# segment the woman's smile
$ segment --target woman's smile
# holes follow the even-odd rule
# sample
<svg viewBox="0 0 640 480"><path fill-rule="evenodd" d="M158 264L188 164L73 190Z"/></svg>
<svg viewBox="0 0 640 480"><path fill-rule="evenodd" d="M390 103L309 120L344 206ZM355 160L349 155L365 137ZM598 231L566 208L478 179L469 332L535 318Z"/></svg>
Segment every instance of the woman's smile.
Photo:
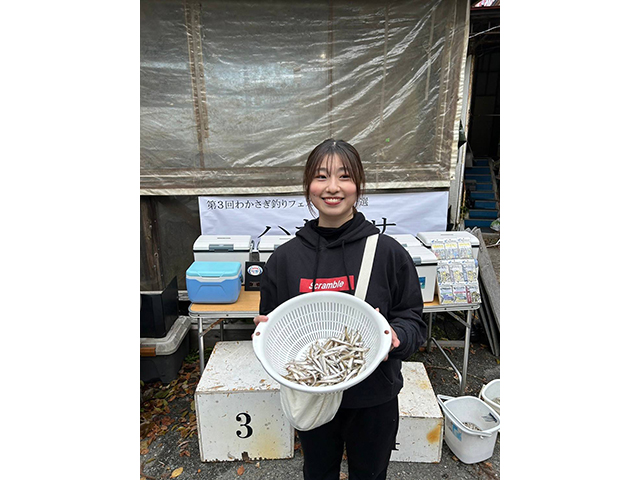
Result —
<svg viewBox="0 0 640 480"><path fill-rule="evenodd" d="M325 202L326 203L330 205L336 205L340 203L343 199L342 198L334 197L322 197Z"/></svg>

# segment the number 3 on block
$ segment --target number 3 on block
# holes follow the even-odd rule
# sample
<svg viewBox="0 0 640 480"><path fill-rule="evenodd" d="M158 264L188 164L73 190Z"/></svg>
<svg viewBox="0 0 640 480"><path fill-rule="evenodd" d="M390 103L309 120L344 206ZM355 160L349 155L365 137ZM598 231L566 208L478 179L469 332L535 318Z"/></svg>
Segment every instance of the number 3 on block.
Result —
<svg viewBox="0 0 640 480"><path fill-rule="evenodd" d="M251 421L251 417L248 413L242 412L237 415L236 418L237 421L240 422L240 426L246 428L246 435L243 436L241 430L236 430L236 435L240 438L247 438L251 436L254 430L248 425ZM244 415L244 423L242 423L243 419L240 417Z"/></svg>

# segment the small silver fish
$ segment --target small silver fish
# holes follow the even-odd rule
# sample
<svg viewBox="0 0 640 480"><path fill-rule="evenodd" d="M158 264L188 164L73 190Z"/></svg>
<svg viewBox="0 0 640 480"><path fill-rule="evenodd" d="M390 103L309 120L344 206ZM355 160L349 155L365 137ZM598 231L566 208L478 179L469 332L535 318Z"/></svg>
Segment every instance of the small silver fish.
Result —
<svg viewBox="0 0 640 480"><path fill-rule="evenodd" d="M319 340L311 344L303 360L296 362L291 362L285 366L287 371L285 378L298 383L311 386L336 384L352 378L360 373L365 363L364 355L369 349L363 346L362 335L357 331L349 331L346 326L342 338L335 337Z"/></svg>
<svg viewBox="0 0 640 480"><path fill-rule="evenodd" d="M470 422L462 422L464 426L465 426L471 430L478 431L482 431L479 427L474 424Z"/></svg>

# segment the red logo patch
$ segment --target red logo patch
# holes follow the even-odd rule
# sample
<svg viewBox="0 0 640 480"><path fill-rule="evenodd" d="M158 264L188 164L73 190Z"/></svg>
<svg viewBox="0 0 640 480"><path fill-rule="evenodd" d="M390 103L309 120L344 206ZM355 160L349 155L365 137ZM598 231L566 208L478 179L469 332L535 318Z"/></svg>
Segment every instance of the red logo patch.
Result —
<svg viewBox="0 0 640 480"><path fill-rule="evenodd" d="M302 278L300 281L300 293L305 293L313 291L349 291L349 283L346 276L331 278L326 279L322 278L316 279L315 290L313 288L313 280ZM354 276L350 275L351 286L354 286Z"/></svg>

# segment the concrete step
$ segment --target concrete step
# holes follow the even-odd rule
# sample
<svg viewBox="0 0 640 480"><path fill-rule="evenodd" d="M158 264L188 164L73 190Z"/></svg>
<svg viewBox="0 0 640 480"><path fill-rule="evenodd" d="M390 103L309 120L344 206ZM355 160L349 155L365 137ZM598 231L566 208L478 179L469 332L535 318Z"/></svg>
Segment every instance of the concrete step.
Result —
<svg viewBox="0 0 640 480"><path fill-rule="evenodd" d="M487 158L474 158L473 162L474 164L474 166L489 166L489 159Z"/></svg>
<svg viewBox="0 0 640 480"><path fill-rule="evenodd" d="M473 191L493 191L493 183L488 183L472 182L468 184L470 190Z"/></svg>
<svg viewBox="0 0 640 480"><path fill-rule="evenodd" d="M493 200L475 200L474 204L475 208L480 209L497 209L497 201Z"/></svg>
<svg viewBox="0 0 640 480"><path fill-rule="evenodd" d="M486 166L473 166L475 167L470 167L465 169L465 175L468 174L482 174L489 175L491 174L490 167Z"/></svg>
<svg viewBox="0 0 640 480"><path fill-rule="evenodd" d="M471 174L465 173L465 178L464 178L466 182L472 181L486 183L492 182L492 180L491 175L487 174Z"/></svg>
<svg viewBox="0 0 640 480"><path fill-rule="evenodd" d="M491 191L471 191L470 194L470 198L476 200L496 200L495 192Z"/></svg>
<svg viewBox="0 0 640 480"><path fill-rule="evenodd" d="M494 219L486 219L468 218L470 219L465 219L465 228L471 228L475 227L482 228L489 228Z"/></svg>
<svg viewBox="0 0 640 480"><path fill-rule="evenodd" d="M498 210L481 209L475 208L477 209L469 209L469 217L475 219L490 219L494 220L498 218L499 213Z"/></svg>

